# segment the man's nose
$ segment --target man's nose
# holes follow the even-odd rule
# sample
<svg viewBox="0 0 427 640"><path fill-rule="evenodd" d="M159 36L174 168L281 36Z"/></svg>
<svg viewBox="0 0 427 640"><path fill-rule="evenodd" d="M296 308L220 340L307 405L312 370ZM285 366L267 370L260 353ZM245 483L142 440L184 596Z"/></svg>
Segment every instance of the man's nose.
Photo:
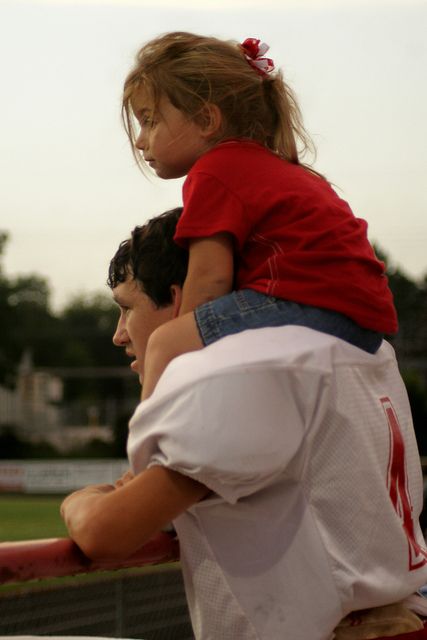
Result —
<svg viewBox="0 0 427 640"><path fill-rule="evenodd" d="M128 337L127 332L123 323L119 320L114 334L112 338L112 341L114 345L119 347L121 346L125 346L128 342L129 341Z"/></svg>

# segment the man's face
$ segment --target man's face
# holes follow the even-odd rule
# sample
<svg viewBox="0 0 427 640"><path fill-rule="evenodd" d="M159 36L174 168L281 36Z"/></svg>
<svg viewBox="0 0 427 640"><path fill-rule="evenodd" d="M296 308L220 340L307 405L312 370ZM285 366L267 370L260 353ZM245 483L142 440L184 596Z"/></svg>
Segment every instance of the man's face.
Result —
<svg viewBox="0 0 427 640"><path fill-rule="evenodd" d="M156 328L174 317L175 313L174 304L158 308L147 294L141 291L137 282L129 275L126 281L117 285L113 290L113 298L120 308L120 315L115 333L113 337L113 343L117 346L124 347L127 355L133 359L130 366L132 370L139 374L140 383L143 384L145 353L149 337Z"/></svg>

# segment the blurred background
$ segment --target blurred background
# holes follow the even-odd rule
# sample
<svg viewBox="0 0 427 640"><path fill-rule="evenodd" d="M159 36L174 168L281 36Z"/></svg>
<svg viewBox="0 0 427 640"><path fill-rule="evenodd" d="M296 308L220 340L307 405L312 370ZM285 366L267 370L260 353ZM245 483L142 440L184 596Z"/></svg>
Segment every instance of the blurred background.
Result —
<svg viewBox="0 0 427 640"><path fill-rule="evenodd" d="M110 482L126 468L125 447L128 421L139 396L138 382L124 354L110 342L118 315L105 282L110 259L134 226L180 203L182 180L166 181L143 177L136 167L120 120L121 88L139 47L147 40L165 31L184 30L240 41L254 36L270 44L270 55L298 96L307 128L317 147L317 157L311 159L358 215L368 221L370 238L387 267L401 325L393 343L408 390L421 456L427 456L427 193L425 186L427 126L426 44L427 0L123 0L0 0L0 541L66 535L58 510L62 495L89 482ZM0 587L0 633L45 633L100 634L161 640L191 637L180 573L175 568L147 574L136 586L131 578L104 578L92 588L87 580L66 590L65 586ZM134 600L137 591L143 600Z"/></svg>

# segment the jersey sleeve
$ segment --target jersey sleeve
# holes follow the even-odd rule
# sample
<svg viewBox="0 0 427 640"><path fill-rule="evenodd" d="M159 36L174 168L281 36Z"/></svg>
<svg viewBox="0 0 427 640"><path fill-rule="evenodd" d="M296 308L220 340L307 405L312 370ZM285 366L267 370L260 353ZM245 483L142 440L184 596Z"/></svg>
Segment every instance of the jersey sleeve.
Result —
<svg viewBox="0 0 427 640"><path fill-rule="evenodd" d="M197 382L169 395L165 395L156 401L155 394L138 408L131 421L128 448L129 457L135 474L152 465L162 465L197 480L231 504L272 484L288 470L288 466L300 446L314 415L320 420L322 414L318 383L304 381L304 394L296 392L301 382L298 377L291 380L275 371L256 370L216 376Z"/></svg>
<svg viewBox="0 0 427 640"><path fill-rule="evenodd" d="M186 178L183 188L184 211L176 227L175 241L182 246L186 247L191 239L211 236L223 232L228 232L233 236L236 246L240 251L248 236L253 224L250 213L236 193L220 179L209 174L198 172Z"/></svg>

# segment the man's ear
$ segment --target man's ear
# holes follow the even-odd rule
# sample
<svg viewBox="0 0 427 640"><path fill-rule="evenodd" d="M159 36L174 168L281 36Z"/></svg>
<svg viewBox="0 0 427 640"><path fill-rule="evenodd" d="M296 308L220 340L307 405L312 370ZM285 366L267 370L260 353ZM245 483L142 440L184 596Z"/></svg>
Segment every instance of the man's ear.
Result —
<svg viewBox="0 0 427 640"><path fill-rule="evenodd" d="M218 106L211 103L207 103L203 108L202 113L200 119L202 130L202 137L208 138L215 137L220 131L222 127L223 123L223 117L221 112Z"/></svg>
<svg viewBox="0 0 427 640"><path fill-rule="evenodd" d="M182 289L179 285L173 284L170 288L171 293L172 303L173 318L175 318L179 315L182 299Z"/></svg>

